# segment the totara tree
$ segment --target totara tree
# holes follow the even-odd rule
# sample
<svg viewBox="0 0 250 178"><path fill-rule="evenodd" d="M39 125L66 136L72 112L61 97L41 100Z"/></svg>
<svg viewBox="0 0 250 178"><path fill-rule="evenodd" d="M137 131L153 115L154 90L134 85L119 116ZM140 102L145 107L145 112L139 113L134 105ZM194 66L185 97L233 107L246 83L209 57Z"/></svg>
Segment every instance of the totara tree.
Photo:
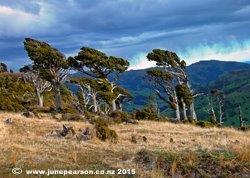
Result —
<svg viewBox="0 0 250 178"><path fill-rule="evenodd" d="M179 106L178 101L176 90L173 79L173 75L159 68L155 69L152 69L148 71L147 70L147 74L153 82L153 86L156 93L158 97L166 103L169 104L170 107L175 110L175 116L177 121L180 121L180 110Z"/></svg>
<svg viewBox="0 0 250 178"><path fill-rule="evenodd" d="M44 100L43 97L43 93L51 89L51 85L50 82L47 81L40 77L39 71L34 69L35 68L31 65L26 65L19 70L19 71L24 74L22 75L25 80L26 81L32 83L33 87L34 86L36 93L38 104L39 107L43 107Z"/></svg>
<svg viewBox="0 0 250 178"><path fill-rule="evenodd" d="M186 68L186 64L184 60L182 60L178 57L176 53L170 51L158 49L155 49L151 51L153 52L148 53L147 58L150 61L155 61L157 66L159 67L167 73L171 74L174 81L175 85L181 85L183 84L188 88L189 92L187 92L187 94L192 93L192 97L194 98L195 95L194 94L189 81L188 76L185 69ZM197 120L196 111L195 113L194 103L192 99L192 102L190 103L185 103L190 105L188 105L189 111L189 117L195 120Z"/></svg>
<svg viewBox="0 0 250 178"><path fill-rule="evenodd" d="M36 40L30 38L26 38L24 42L24 46L27 53L29 57L33 62L34 69L38 71L41 78L51 83L52 89L54 91L55 95L55 101L56 111L59 112L62 108L61 98L60 87L64 82L69 73L67 60L66 59L64 55L59 51L48 44L47 43Z"/></svg>
<svg viewBox="0 0 250 178"><path fill-rule="evenodd" d="M126 60L112 56L108 56L104 53L95 49L86 47L82 47L80 51L77 56L73 57L69 57L69 62L70 66L82 73L90 77L97 79L101 79L104 83L108 82L110 85L109 89L110 89L108 94L106 94L110 96L113 95L113 96L109 98L113 98L112 102L109 103L112 107L112 111L114 111L118 108L116 104L119 97L115 97L115 89L117 88L117 84L114 82L118 80L118 78L119 74L127 70L130 63ZM114 81L110 81L109 77L112 73L115 76Z"/></svg>

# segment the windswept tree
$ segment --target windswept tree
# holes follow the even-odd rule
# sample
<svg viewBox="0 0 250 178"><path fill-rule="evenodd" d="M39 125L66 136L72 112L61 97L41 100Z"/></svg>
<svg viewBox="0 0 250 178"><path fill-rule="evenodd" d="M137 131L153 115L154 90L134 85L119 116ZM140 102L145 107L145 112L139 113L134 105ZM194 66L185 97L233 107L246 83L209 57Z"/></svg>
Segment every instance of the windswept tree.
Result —
<svg viewBox="0 0 250 178"><path fill-rule="evenodd" d="M62 109L61 98L60 87L64 82L69 73L67 60L66 59L64 55L59 51L48 44L47 43L36 40L30 38L26 38L24 42L24 46L27 53L29 57L33 62L34 69L38 71L41 78L51 83L53 91L54 91L55 95L55 101L56 111L58 112Z"/></svg>
<svg viewBox="0 0 250 178"><path fill-rule="evenodd" d="M153 82L154 89L158 97L166 103L169 104L170 107L175 110L175 116L177 121L180 121L180 110L179 106L178 101L176 90L173 79L173 75L159 68L155 68L148 71L147 72L148 76L150 77Z"/></svg>
<svg viewBox="0 0 250 178"><path fill-rule="evenodd" d="M119 58L112 56L108 56L104 53L92 48L84 47L83 46L77 56L69 58L69 62L72 67L84 74L90 77L103 80L104 81L110 83L111 87L109 92L114 94L115 96L115 90L118 86L115 82L118 78L119 74L127 70L129 63L128 61L121 58ZM117 110L116 101L118 98L113 96L113 101L111 102L112 110L113 111ZM108 77L112 74L116 76L114 81L110 81Z"/></svg>
<svg viewBox="0 0 250 178"><path fill-rule="evenodd" d="M19 70L19 71L24 74L22 75L25 80L26 81L32 83L33 87L34 86L36 93L38 104L39 107L43 107L44 100L43 97L44 92L51 89L51 85L50 82L47 81L40 77L39 71L34 69L32 65L26 65Z"/></svg>
<svg viewBox="0 0 250 178"><path fill-rule="evenodd" d="M7 65L3 63L0 63L0 73L4 72L8 72L7 67Z"/></svg>
<svg viewBox="0 0 250 178"><path fill-rule="evenodd" d="M155 49L147 55L148 60L151 61L155 61L157 66L159 67L167 73L171 74L173 79L175 80L173 81L179 85L186 86L189 91L188 90L187 94L192 94L192 98L195 96L192 89L191 88L187 73L186 72L185 67L186 69L186 64L184 60L182 60L178 57L176 53L170 51L158 49ZM195 120L197 120L197 118L196 113L194 108L194 104L193 100L190 102L192 103L185 103L190 105L188 105L189 111L189 117ZM182 98L183 100L185 99L183 98Z"/></svg>

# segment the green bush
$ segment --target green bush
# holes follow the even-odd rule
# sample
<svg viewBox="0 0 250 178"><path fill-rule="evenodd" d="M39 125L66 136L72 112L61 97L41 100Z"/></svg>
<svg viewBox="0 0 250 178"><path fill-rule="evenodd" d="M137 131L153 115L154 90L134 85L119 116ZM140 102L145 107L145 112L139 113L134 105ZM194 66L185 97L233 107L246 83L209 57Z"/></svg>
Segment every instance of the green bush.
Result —
<svg viewBox="0 0 250 178"><path fill-rule="evenodd" d="M90 119L88 118L92 124L97 125L106 126L107 128L109 124L110 126L111 122L106 118L102 118L98 116L94 116Z"/></svg>
<svg viewBox="0 0 250 178"><path fill-rule="evenodd" d="M103 141L110 140L112 140L110 141L116 143L118 139L118 137L117 133L113 130L109 129L108 124L109 123L105 121L107 120L100 119L96 119L95 122L96 135L97 137L98 138Z"/></svg>
<svg viewBox="0 0 250 178"><path fill-rule="evenodd" d="M128 123L135 124L139 123L137 121L133 119L132 115L128 113L120 111L115 111L109 114L109 115L114 123L125 123L123 122Z"/></svg>
<svg viewBox="0 0 250 178"><path fill-rule="evenodd" d="M209 128L217 126L215 125L217 124L207 121L197 121L196 124L197 125L204 128Z"/></svg>
<svg viewBox="0 0 250 178"><path fill-rule="evenodd" d="M30 83L25 81L20 73L0 73L0 110L12 111L16 112L21 111L33 110L37 110L37 112L40 112L38 108L37 107L37 100L35 91L33 85ZM74 107L72 98L71 93L67 87L63 86L62 85L61 90L63 108L66 108L64 113L75 113L77 112L75 108ZM49 108L54 108L54 95L53 91L48 91L44 93L44 105L46 109Z"/></svg>
<svg viewBox="0 0 250 178"><path fill-rule="evenodd" d="M20 74L2 73L0 73L0 110L13 111L24 111L29 110L30 106L35 105L36 101L35 97L34 90L31 84L27 83L23 80L22 79Z"/></svg>
<svg viewBox="0 0 250 178"><path fill-rule="evenodd" d="M243 131L249 131L250 129L250 125L248 125L238 128Z"/></svg>
<svg viewBox="0 0 250 178"><path fill-rule="evenodd" d="M64 113L66 114L62 114L62 120L71 121L83 121L84 119L83 115L78 114Z"/></svg>
<svg viewBox="0 0 250 178"><path fill-rule="evenodd" d="M134 116L135 119L140 120L163 120L163 118L159 117L157 113L154 108L150 107L146 107L140 110L135 111Z"/></svg>

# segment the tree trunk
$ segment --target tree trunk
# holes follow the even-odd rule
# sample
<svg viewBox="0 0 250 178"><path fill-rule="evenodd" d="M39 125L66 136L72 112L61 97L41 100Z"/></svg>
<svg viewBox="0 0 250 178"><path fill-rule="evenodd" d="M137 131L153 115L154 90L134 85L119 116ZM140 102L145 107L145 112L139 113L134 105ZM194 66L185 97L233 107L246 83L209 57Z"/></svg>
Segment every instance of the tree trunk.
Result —
<svg viewBox="0 0 250 178"><path fill-rule="evenodd" d="M217 121L214 109L215 108L211 107L211 113L213 122L215 122L216 124Z"/></svg>
<svg viewBox="0 0 250 178"><path fill-rule="evenodd" d="M222 105L220 103L219 108L219 124L222 125L223 123L223 118Z"/></svg>
<svg viewBox="0 0 250 178"><path fill-rule="evenodd" d="M179 121L180 121L180 111L179 106L180 105L176 104L176 120Z"/></svg>
<svg viewBox="0 0 250 178"><path fill-rule="evenodd" d="M96 93L93 93L92 96L92 100L95 114L97 111L98 113L98 108L96 96Z"/></svg>
<svg viewBox="0 0 250 178"><path fill-rule="evenodd" d="M197 118L194 105L194 101L193 100L191 104L189 107L190 118L196 121L197 121ZM188 80L186 83L190 91L193 93L193 89L192 91L191 86ZM194 100L194 96L193 99Z"/></svg>
<svg viewBox="0 0 250 178"><path fill-rule="evenodd" d="M208 100L210 109L209 107L209 114L211 114L212 120L215 124L217 121L216 115L211 101L210 100L209 98Z"/></svg>
<svg viewBox="0 0 250 178"><path fill-rule="evenodd" d="M194 105L193 101L189 107L190 118L196 121L197 121L197 118L194 106Z"/></svg>
<svg viewBox="0 0 250 178"><path fill-rule="evenodd" d="M182 105L182 110L183 116L183 120L187 121L188 120L187 117L186 109L186 105L183 99L184 98L181 99Z"/></svg>
<svg viewBox="0 0 250 178"><path fill-rule="evenodd" d="M54 86L55 98L55 102L56 112L60 112L62 108L61 99L60 84L59 86L58 84Z"/></svg>
<svg viewBox="0 0 250 178"><path fill-rule="evenodd" d="M112 111L116 111L117 110L116 103L115 101L117 100L112 100L112 104L111 102L112 106Z"/></svg>
<svg viewBox="0 0 250 178"><path fill-rule="evenodd" d="M39 107L43 107L43 97L42 93L41 93L38 91L36 91L37 95L38 105Z"/></svg>
<svg viewBox="0 0 250 178"><path fill-rule="evenodd" d="M174 92L174 96L173 97L176 108L175 110L176 114L176 121L180 121L180 110L178 102L178 99L175 90Z"/></svg>

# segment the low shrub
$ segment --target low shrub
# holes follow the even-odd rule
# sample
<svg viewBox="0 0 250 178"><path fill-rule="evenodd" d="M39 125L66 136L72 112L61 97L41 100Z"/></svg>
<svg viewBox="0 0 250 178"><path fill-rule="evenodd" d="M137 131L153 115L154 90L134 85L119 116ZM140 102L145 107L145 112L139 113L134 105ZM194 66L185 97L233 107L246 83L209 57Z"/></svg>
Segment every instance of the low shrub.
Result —
<svg viewBox="0 0 250 178"><path fill-rule="evenodd" d="M95 116L90 119L88 117L88 119L91 123L95 125L99 125L109 127L107 126L111 124L110 120L109 120L106 118L102 118L98 116Z"/></svg>
<svg viewBox="0 0 250 178"><path fill-rule="evenodd" d="M115 112L111 112L109 115L114 123L126 123L137 124L138 122L134 119L133 118L131 114L121 111L113 111Z"/></svg>
<svg viewBox="0 0 250 178"><path fill-rule="evenodd" d="M208 121L198 121L197 120L196 125L201 127L204 128L209 128L217 126L216 124Z"/></svg>
<svg viewBox="0 0 250 178"><path fill-rule="evenodd" d="M32 109L31 107L31 111L38 114L39 113L51 113L53 111L52 108L48 107L33 107Z"/></svg>
<svg viewBox="0 0 250 178"><path fill-rule="evenodd" d="M64 107L61 111L61 113L65 114L69 113L70 114L79 114L79 110L78 112L75 108L69 107L65 108Z"/></svg>
<svg viewBox="0 0 250 178"><path fill-rule="evenodd" d="M245 125L247 126L240 127L239 130L245 131L249 131L250 129L250 125Z"/></svg>
<svg viewBox="0 0 250 178"><path fill-rule="evenodd" d="M110 141L116 143L118 139L118 137L117 133L113 130L109 129L109 127L105 124L97 124L95 125L96 133L97 138L98 138L103 141L110 140L112 140Z"/></svg>
<svg viewBox="0 0 250 178"><path fill-rule="evenodd" d="M27 83L23 80L22 79L20 74L2 73L0 73L0 110L13 111L17 112L18 111L25 111L29 110L30 106L35 105L36 101L35 97L34 90L31 84Z"/></svg>
<svg viewBox="0 0 250 178"><path fill-rule="evenodd" d="M158 115L154 108L150 107L146 107L140 110L136 110L134 114L134 119L141 120L163 120L163 118Z"/></svg>
<svg viewBox="0 0 250 178"><path fill-rule="evenodd" d="M62 120L71 121L80 121L84 120L84 116L79 114L78 114L64 113L66 114L62 114Z"/></svg>
<svg viewBox="0 0 250 178"><path fill-rule="evenodd" d="M118 139L118 137L117 133L113 130L112 130L107 126L110 124L108 120L103 118L97 117L95 117L91 119L91 122L95 125L96 133L97 138L98 138L103 141L110 140L112 140L110 141L116 143Z"/></svg>

